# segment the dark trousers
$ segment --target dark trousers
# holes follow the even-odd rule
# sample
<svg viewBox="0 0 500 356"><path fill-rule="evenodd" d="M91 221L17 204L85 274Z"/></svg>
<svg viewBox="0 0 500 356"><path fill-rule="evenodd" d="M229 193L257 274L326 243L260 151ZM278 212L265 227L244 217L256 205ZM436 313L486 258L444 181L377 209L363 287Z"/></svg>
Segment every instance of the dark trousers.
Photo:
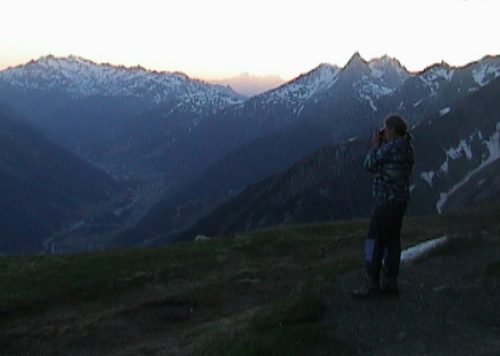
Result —
<svg viewBox="0 0 500 356"><path fill-rule="evenodd" d="M380 270L384 262L384 274L387 279L395 281L398 278L401 252L401 242L400 237L402 221L408 203L396 203L391 205L375 206L371 219L367 238L365 242L365 257L366 271L373 281L378 284L380 279Z"/></svg>

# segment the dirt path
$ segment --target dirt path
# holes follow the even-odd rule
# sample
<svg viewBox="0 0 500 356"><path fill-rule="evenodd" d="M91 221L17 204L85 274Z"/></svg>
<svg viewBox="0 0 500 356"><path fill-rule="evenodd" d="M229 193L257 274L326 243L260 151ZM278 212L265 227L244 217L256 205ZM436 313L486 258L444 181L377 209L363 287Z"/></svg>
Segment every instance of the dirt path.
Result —
<svg viewBox="0 0 500 356"><path fill-rule="evenodd" d="M452 240L449 245L434 254L412 265L402 266L400 281L401 294L399 298L380 298L373 300L358 300L351 297L350 293L362 280L362 270L339 277L336 282L333 295L329 302L330 312L326 321L333 327L335 337L346 342L353 348L349 351L355 354L396 355L491 355L500 353L500 272L498 268L500 261L500 238L469 239Z"/></svg>

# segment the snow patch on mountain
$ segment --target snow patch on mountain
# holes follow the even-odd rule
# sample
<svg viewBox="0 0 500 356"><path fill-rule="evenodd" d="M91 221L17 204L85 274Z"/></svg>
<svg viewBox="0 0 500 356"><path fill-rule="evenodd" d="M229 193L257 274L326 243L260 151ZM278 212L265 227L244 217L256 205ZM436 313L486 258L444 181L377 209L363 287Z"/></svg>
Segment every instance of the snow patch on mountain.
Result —
<svg viewBox="0 0 500 356"><path fill-rule="evenodd" d="M378 110L376 106L374 104L373 100L369 95L361 94L360 93L360 97L363 99L367 100L369 103L373 111L377 111Z"/></svg>
<svg viewBox="0 0 500 356"><path fill-rule="evenodd" d="M422 99L418 100L418 101L413 103L413 107L416 107L420 105L423 99Z"/></svg>
<svg viewBox="0 0 500 356"><path fill-rule="evenodd" d="M500 76L500 63L483 63L478 67L473 69L472 72L473 77L476 83L481 86L485 86L487 84L492 80Z"/></svg>
<svg viewBox="0 0 500 356"><path fill-rule="evenodd" d="M443 65L433 66L435 67L430 68L425 72L419 78L429 90L431 95L434 95L440 87L442 81L451 81L455 72L455 70Z"/></svg>
<svg viewBox="0 0 500 356"><path fill-rule="evenodd" d="M384 80L385 84L389 86L399 86L407 79L412 75L401 65L401 64L397 59L389 57L386 55L382 56L384 57L372 59L368 64L371 71L371 76L374 78L379 78ZM388 83L389 79L392 79L392 84Z"/></svg>
<svg viewBox="0 0 500 356"><path fill-rule="evenodd" d="M336 66L325 64L321 64L320 66L308 73L304 74L274 90L267 93L261 94L261 96L266 98L265 104L281 102L287 104L291 104L300 106L314 95L327 89L334 85L336 83L340 69ZM301 110L297 110L296 113L300 113Z"/></svg>
<svg viewBox="0 0 500 356"><path fill-rule="evenodd" d="M349 65L355 66L358 72L362 73L359 79L355 80L352 85L359 98L368 102L373 111L379 110L374 103L381 97L389 95L395 92L412 75L395 59L385 56L373 59L367 63L357 54L350 60Z"/></svg>
<svg viewBox="0 0 500 356"><path fill-rule="evenodd" d="M398 87L389 87L385 85L382 80L379 79L382 77L362 76L361 80L354 83L353 87L357 92L360 98L366 100L374 111L377 111L377 108L374 104L374 100L376 100L383 96L388 95L394 92Z"/></svg>
<svg viewBox="0 0 500 356"><path fill-rule="evenodd" d="M443 116L450 112L450 107L445 107L447 108L444 108L440 110L439 111L439 115L442 116Z"/></svg>
<svg viewBox="0 0 500 356"><path fill-rule="evenodd" d="M391 94L396 88L391 88L386 86L379 82L379 83L375 82L373 78L367 76L363 76L360 82L355 83L355 88L357 88L360 93L378 98L385 95Z"/></svg>
<svg viewBox="0 0 500 356"><path fill-rule="evenodd" d="M371 68L372 72L372 74L371 72L372 77L376 78L380 78L383 77L384 73L384 71L380 69L375 68Z"/></svg>
<svg viewBox="0 0 500 356"><path fill-rule="evenodd" d="M447 157L451 158L452 159L456 159L460 157L464 154L466 155L467 159L471 160L472 158L472 153L470 145L469 145L465 139L462 139L457 147L451 148L449 148L446 152Z"/></svg>
<svg viewBox="0 0 500 356"><path fill-rule="evenodd" d="M464 155L465 155L468 160L471 160L473 157L471 148L470 144L465 140L461 140L458 145L458 146L450 148L445 150L446 156L446 160L442 163L440 167L440 171L444 173L448 173L449 167L449 161L458 159ZM482 140L481 132L474 132L469 138L469 143L473 138L475 134Z"/></svg>
<svg viewBox="0 0 500 356"><path fill-rule="evenodd" d="M470 178L487 166L498 159L500 159L500 120L496 125L496 131L492 134L488 140L483 141L483 145L485 145L487 149L487 158L482 160L481 164L477 167L464 176L459 182L452 187L449 191L440 193L440 197L436 204L436 209L438 213L442 213L442 209L448 198L455 192L470 180ZM459 146L461 146L464 140L462 140ZM449 152L450 150L446 151Z"/></svg>
<svg viewBox="0 0 500 356"><path fill-rule="evenodd" d="M422 172L420 175L421 179L423 179L425 181L432 187L432 182L435 175L434 171L431 171L427 172Z"/></svg>
<svg viewBox="0 0 500 356"><path fill-rule="evenodd" d="M303 110L304 109L304 105L301 105L300 107L295 110L294 109L294 114L298 115L296 116L300 115L300 114Z"/></svg>
<svg viewBox="0 0 500 356"><path fill-rule="evenodd" d="M464 155L468 160L472 160L473 156L471 147L470 142L477 136L478 139L483 141L483 145L484 144L489 141L484 141L481 131L476 131L469 136L468 140L462 139L456 147L448 148L450 149L445 150L446 156L446 160L441 164L440 169L443 173L448 173L449 163L450 160L454 160L458 159Z"/></svg>
<svg viewBox="0 0 500 356"><path fill-rule="evenodd" d="M448 173L449 166L448 165L448 158L447 158L444 163L440 166L440 170L445 173Z"/></svg>

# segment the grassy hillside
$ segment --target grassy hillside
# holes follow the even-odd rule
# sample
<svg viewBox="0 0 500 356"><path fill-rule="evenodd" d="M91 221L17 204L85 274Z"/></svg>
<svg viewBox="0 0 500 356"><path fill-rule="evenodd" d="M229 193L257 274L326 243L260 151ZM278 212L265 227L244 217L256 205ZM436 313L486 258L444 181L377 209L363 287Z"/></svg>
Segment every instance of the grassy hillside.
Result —
<svg viewBox="0 0 500 356"><path fill-rule="evenodd" d="M328 224L297 226L260 231L241 236L178 244L163 248L104 252L94 254L24 257L0 257L0 348L4 354L153 354L276 355L349 353L352 345L338 338L336 331L325 319L328 298L335 280L338 276L361 266L361 245L368 226L366 219ZM500 225L497 221L498 207L443 216L407 218L404 225L404 247L444 234L454 238L484 235L496 236L500 235ZM498 263L491 266L488 273L498 273Z"/></svg>

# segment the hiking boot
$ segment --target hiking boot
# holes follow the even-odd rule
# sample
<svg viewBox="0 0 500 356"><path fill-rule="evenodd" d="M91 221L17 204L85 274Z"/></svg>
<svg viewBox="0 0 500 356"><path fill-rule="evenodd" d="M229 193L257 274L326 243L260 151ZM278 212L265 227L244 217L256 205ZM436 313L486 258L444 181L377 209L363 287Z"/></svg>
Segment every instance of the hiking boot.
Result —
<svg viewBox="0 0 500 356"><path fill-rule="evenodd" d="M388 296L395 297L399 296L399 290L397 282L392 280L387 280L382 286L380 290L380 294L384 296Z"/></svg>
<svg viewBox="0 0 500 356"><path fill-rule="evenodd" d="M366 279L363 285L356 289L352 291L352 295L357 298L366 299L372 298L377 296L380 295L380 291L379 284L375 282L370 279Z"/></svg>

